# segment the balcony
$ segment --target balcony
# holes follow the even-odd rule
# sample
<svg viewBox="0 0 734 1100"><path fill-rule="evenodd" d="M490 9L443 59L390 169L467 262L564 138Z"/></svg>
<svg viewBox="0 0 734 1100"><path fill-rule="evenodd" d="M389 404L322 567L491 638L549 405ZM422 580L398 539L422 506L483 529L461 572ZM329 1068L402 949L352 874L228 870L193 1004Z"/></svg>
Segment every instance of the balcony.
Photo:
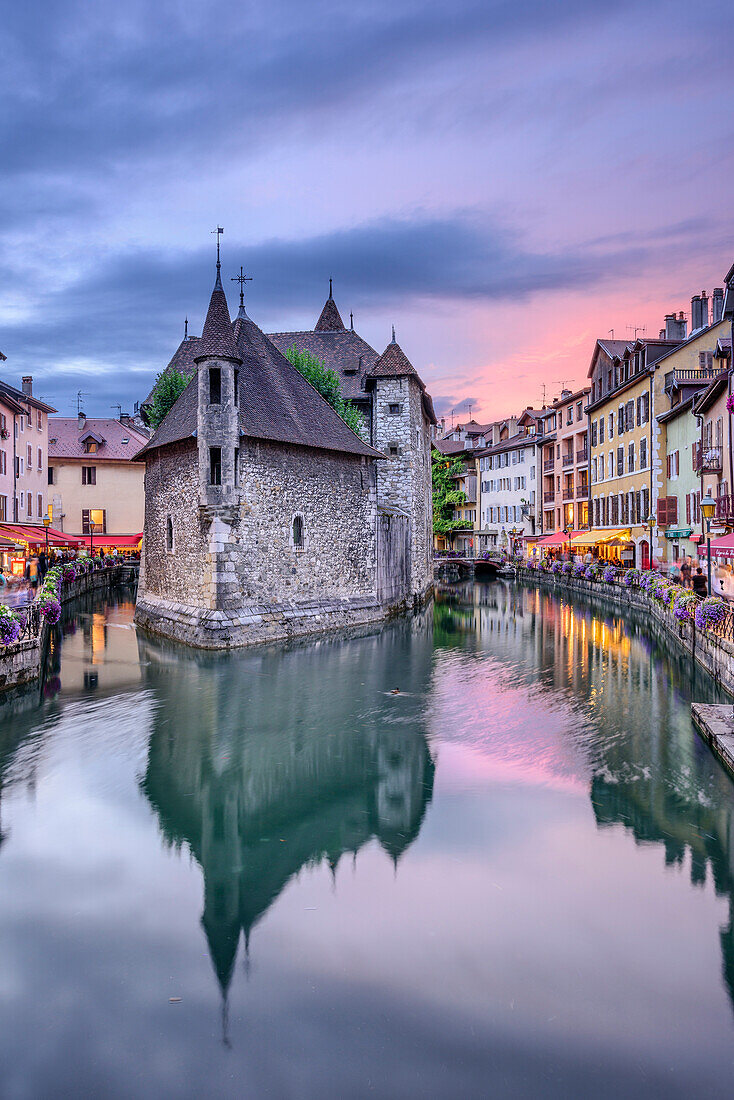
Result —
<svg viewBox="0 0 734 1100"><path fill-rule="evenodd" d="M675 369L666 373L664 377L664 387L666 395L670 397L675 390L684 387L703 387L715 379L722 371L716 366L703 368Z"/></svg>
<svg viewBox="0 0 734 1100"><path fill-rule="evenodd" d="M722 472L722 456L720 447L710 448L704 449L699 442L696 444L695 459L695 466L696 472L703 473L709 472L714 473Z"/></svg>
<svg viewBox="0 0 734 1100"><path fill-rule="evenodd" d="M545 491L543 495L543 502L546 504L555 504L555 492L552 491L550 492Z"/></svg>
<svg viewBox="0 0 734 1100"><path fill-rule="evenodd" d="M543 473L552 473L554 469L555 463L553 459L544 461L543 467Z"/></svg>
<svg viewBox="0 0 734 1100"><path fill-rule="evenodd" d="M570 453L562 455L562 464L563 468L574 465L574 453L570 451Z"/></svg>
<svg viewBox="0 0 734 1100"><path fill-rule="evenodd" d="M588 487L585 483L576 488L576 498L580 499L588 497Z"/></svg>
<svg viewBox="0 0 734 1100"><path fill-rule="evenodd" d="M577 451L576 454L576 462L579 463L588 461L588 451L587 447Z"/></svg>
<svg viewBox="0 0 734 1100"><path fill-rule="evenodd" d="M570 501L574 501L574 484L563 486L561 496L563 502Z"/></svg>
<svg viewBox="0 0 734 1100"><path fill-rule="evenodd" d="M715 517L719 520L726 520L730 522L734 522L734 496L730 494L725 495L721 495L716 498L716 508Z"/></svg>

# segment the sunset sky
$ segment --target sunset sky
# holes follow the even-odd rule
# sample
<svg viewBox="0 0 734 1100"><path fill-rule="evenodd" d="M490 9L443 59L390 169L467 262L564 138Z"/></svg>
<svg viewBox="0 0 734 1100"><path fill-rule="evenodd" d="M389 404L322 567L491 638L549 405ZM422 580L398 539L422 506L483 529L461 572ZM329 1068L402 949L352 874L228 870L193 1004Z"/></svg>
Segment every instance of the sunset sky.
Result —
<svg viewBox="0 0 734 1100"><path fill-rule="evenodd" d="M265 331L313 328L333 275L335 297L346 323L353 309L357 331L382 351L392 327L444 414L470 401L479 420L499 416L557 394L561 383L584 381L595 337L641 325L656 334L665 312L689 309L692 294L719 286L734 257L734 4L714 0L704 6L672 0L564 0L329 3L270 0L266 3L41 3L6 6L3 23L0 203L0 347L8 382L33 373L36 393L70 416L81 388L88 415L111 415L111 404L141 401L182 337L185 314L198 334L214 279L214 226L223 224L223 274L228 280L242 265L254 278L248 289L248 312ZM236 285L228 282L231 309L237 310Z"/></svg>

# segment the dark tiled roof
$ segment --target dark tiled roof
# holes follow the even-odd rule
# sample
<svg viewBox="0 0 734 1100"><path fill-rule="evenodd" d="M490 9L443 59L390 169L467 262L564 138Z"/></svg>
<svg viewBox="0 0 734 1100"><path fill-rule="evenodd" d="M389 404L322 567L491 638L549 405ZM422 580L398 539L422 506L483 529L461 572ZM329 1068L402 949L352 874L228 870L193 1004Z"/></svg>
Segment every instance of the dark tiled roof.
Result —
<svg viewBox="0 0 734 1100"><path fill-rule="evenodd" d="M378 359L378 353L354 331L346 329L342 331L289 332L268 334L268 339L283 353L295 346L299 352L307 351L340 376L343 396L349 400L366 401L367 397L364 390L364 379Z"/></svg>
<svg viewBox="0 0 734 1100"><path fill-rule="evenodd" d="M83 439L91 437L102 443L93 457L94 462L131 460L137 456L147 441L146 437L127 425L114 418L86 419L80 429L77 416L72 418L49 418L48 429L49 436L48 455L49 459L60 458L81 458L85 456ZM128 439L129 443L123 443L122 439Z"/></svg>
<svg viewBox="0 0 734 1100"><path fill-rule="evenodd" d="M224 357L230 359L238 358L226 296L222 286L218 263L216 281L212 294L199 346L196 350L196 360L206 357Z"/></svg>
<svg viewBox="0 0 734 1100"><path fill-rule="evenodd" d="M398 343L393 339L379 358L370 372L370 378L399 377L413 377L418 383L422 391L423 403L426 415L431 423L436 425L437 421L431 397L427 392L424 384L417 372L403 352Z"/></svg>
<svg viewBox="0 0 734 1100"><path fill-rule="evenodd" d="M458 441L443 439L435 439L432 441L434 448L444 455L450 455L459 454L465 451L474 453L474 449L465 441Z"/></svg>
<svg viewBox="0 0 734 1100"><path fill-rule="evenodd" d="M333 297L330 295L323 308L315 327L315 332L338 331L344 331L346 330Z"/></svg>
<svg viewBox="0 0 734 1100"><path fill-rule="evenodd" d="M363 442L252 321L246 318L238 318L236 322L236 356L242 364L239 374L239 397L240 429L245 436L299 445L316 449L336 451L381 458L382 454ZM197 426L197 380L192 379L154 435L146 450L150 450L193 436Z"/></svg>

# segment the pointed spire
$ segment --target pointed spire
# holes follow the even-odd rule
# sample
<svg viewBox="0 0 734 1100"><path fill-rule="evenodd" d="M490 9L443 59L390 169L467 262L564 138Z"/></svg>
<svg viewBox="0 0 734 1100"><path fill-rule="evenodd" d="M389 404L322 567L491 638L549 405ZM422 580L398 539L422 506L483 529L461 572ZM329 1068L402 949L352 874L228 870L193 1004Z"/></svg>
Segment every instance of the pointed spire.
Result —
<svg viewBox="0 0 734 1100"><path fill-rule="evenodd" d="M186 315L185 320L185 328L184 339L188 341L188 318Z"/></svg>
<svg viewBox="0 0 734 1100"><path fill-rule="evenodd" d="M332 277L330 277L329 280L329 299L333 301L333 298Z"/></svg>
<svg viewBox="0 0 734 1100"><path fill-rule="evenodd" d="M353 317L353 313L351 310L350 312L350 331L354 331Z"/></svg>
<svg viewBox="0 0 734 1100"><path fill-rule="evenodd" d="M392 337L391 342L392 344L396 344L396 340L395 327L393 323L392 328Z"/></svg>
<svg viewBox="0 0 734 1100"><path fill-rule="evenodd" d="M393 328L393 337L383 353L379 356L370 373L374 377L392 377L413 376L418 378L417 372L404 353L395 338L394 325Z"/></svg>
<svg viewBox="0 0 734 1100"><path fill-rule="evenodd" d="M220 262L217 260L217 275L195 361L197 362L205 358L227 358L240 361L233 337L231 322L227 301L221 280Z"/></svg>
<svg viewBox="0 0 734 1100"><path fill-rule="evenodd" d="M346 331L345 327L336 305L333 299L332 288L332 280L330 277L329 282L329 296L324 306L320 316L316 324L314 331Z"/></svg>

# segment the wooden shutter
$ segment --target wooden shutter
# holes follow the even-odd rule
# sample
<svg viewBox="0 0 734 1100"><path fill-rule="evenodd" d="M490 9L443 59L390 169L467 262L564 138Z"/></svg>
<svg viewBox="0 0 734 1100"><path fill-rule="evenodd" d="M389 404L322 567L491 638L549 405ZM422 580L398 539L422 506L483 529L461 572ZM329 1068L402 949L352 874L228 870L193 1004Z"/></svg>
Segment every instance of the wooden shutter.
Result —
<svg viewBox="0 0 734 1100"><path fill-rule="evenodd" d="M689 524L691 523L691 499L690 494L686 494L686 523Z"/></svg>
<svg viewBox="0 0 734 1100"><path fill-rule="evenodd" d="M667 514L667 498L659 498L658 503L658 512L657 517L658 525L661 526L667 525L668 521Z"/></svg>
<svg viewBox="0 0 734 1100"><path fill-rule="evenodd" d="M667 518L669 524L677 524L678 520L678 500L677 496L667 497Z"/></svg>

